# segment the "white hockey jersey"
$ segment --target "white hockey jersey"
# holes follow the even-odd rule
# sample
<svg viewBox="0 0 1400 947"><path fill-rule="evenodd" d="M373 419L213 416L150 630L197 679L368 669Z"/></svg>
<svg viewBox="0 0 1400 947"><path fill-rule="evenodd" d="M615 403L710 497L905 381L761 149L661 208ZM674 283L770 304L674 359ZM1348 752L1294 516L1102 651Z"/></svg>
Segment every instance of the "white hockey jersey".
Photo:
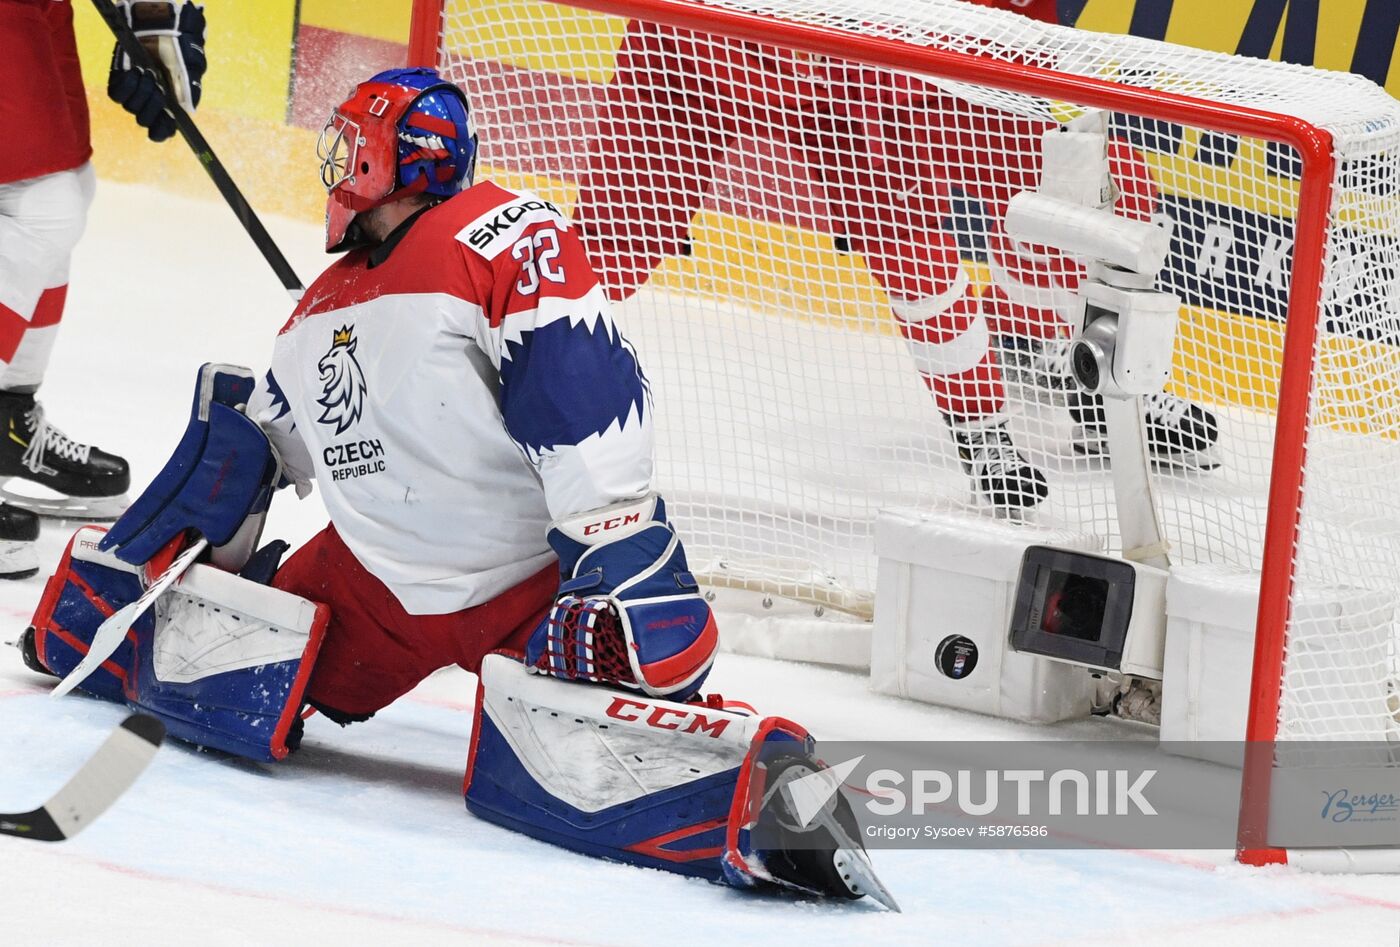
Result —
<svg viewBox="0 0 1400 947"><path fill-rule="evenodd" d="M553 203L483 182L420 215L395 246L350 251L313 282L275 343L272 366L249 408L282 454L291 477L317 482L335 527L364 567L387 585L410 614L443 614L482 603L541 569L553 556L545 540L549 521L646 493L651 486L653 437L649 388L633 351L612 322L609 305L574 230Z"/></svg>

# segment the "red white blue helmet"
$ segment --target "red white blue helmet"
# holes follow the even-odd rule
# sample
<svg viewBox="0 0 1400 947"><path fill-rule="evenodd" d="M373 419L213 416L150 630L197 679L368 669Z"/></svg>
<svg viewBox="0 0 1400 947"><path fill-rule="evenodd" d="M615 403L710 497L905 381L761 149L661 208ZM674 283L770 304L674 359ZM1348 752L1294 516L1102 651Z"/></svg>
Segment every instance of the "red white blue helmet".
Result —
<svg viewBox="0 0 1400 947"><path fill-rule="evenodd" d="M358 213L419 193L448 198L471 184L475 169L478 140L465 94L430 68L388 69L359 84L349 98L334 110L323 129L317 147L323 181L328 191L326 218L326 251L339 252L364 241L353 224Z"/></svg>

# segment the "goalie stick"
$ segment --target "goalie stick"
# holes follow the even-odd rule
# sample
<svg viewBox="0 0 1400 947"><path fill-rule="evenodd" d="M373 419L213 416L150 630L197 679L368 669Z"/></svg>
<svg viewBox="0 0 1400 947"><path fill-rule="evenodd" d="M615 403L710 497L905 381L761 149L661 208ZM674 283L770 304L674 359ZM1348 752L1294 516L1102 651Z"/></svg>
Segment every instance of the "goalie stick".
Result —
<svg viewBox="0 0 1400 947"><path fill-rule="evenodd" d="M134 601L123 607L104 620L95 632L87 653L79 663L51 692L51 697L62 697L80 684L116 651L133 623L168 589L184 574L209 544L207 539L201 538L182 552L158 578Z"/></svg>
<svg viewBox="0 0 1400 947"><path fill-rule="evenodd" d="M0 834L39 841L58 842L75 836L108 809L135 781L148 765L164 739L165 729L159 720L142 714L133 714L124 721L70 780L41 807L30 812L15 814L0 813Z"/></svg>
<svg viewBox="0 0 1400 947"><path fill-rule="evenodd" d="M173 118L179 131L229 206L293 300L299 301L304 291L304 286L247 201L190 116L166 89L167 110ZM151 73L165 87L167 74L153 59L110 0L93 0L95 7L113 34L122 50L139 69Z"/></svg>

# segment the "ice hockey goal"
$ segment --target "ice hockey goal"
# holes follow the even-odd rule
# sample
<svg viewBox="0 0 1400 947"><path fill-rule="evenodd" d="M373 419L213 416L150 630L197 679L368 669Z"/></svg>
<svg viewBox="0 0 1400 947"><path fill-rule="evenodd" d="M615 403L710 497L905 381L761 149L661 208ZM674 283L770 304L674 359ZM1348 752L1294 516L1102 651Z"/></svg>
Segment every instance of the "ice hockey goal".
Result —
<svg viewBox="0 0 1400 947"><path fill-rule="evenodd" d="M1210 463L1160 464L1152 476L1173 561L1213 566L1260 588L1249 739L1400 740L1396 609L1400 592L1400 105L1359 77L1058 28L949 0L563 0L417 0L411 59L440 67L468 92L480 126L484 174L572 209L649 375L657 405L659 485L708 584L866 618L873 588L872 521L881 507L960 507L991 516L961 466L943 413L1003 420L1017 452L1044 475L1047 494L1024 518L1094 532L1107 552L1119 551L1109 477L1084 440L1084 418L1065 411L1054 373L1056 290L1074 282L1072 269L1028 268L1012 293L999 218L1007 194L1040 182L1040 134L1093 108L1110 112L1119 213L1171 219L1172 249L1158 284L1183 300L1167 423L1204 410L1216 436ZM1260 864L1285 857L1266 840L1270 756L1255 754L1241 822L1241 858ZM1347 621L1318 622L1297 602L1317 588L1348 610Z"/></svg>

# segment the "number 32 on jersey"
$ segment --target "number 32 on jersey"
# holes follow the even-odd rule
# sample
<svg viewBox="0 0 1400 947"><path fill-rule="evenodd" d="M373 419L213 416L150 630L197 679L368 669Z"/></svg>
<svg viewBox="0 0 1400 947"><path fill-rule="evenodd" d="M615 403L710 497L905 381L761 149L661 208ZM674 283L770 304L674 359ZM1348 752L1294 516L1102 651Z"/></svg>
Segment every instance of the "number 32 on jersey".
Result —
<svg viewBox="0 0 1400 947"><path fill-rule="evenodd" d="M519 262L522 275L516 286L516 291L522 295L532 295L538 291L542 280L562 284L567 280L558 259L560 252L558 232L552 229L541 229L525 236L515 242L511 249L511 257Z"/></svg>

